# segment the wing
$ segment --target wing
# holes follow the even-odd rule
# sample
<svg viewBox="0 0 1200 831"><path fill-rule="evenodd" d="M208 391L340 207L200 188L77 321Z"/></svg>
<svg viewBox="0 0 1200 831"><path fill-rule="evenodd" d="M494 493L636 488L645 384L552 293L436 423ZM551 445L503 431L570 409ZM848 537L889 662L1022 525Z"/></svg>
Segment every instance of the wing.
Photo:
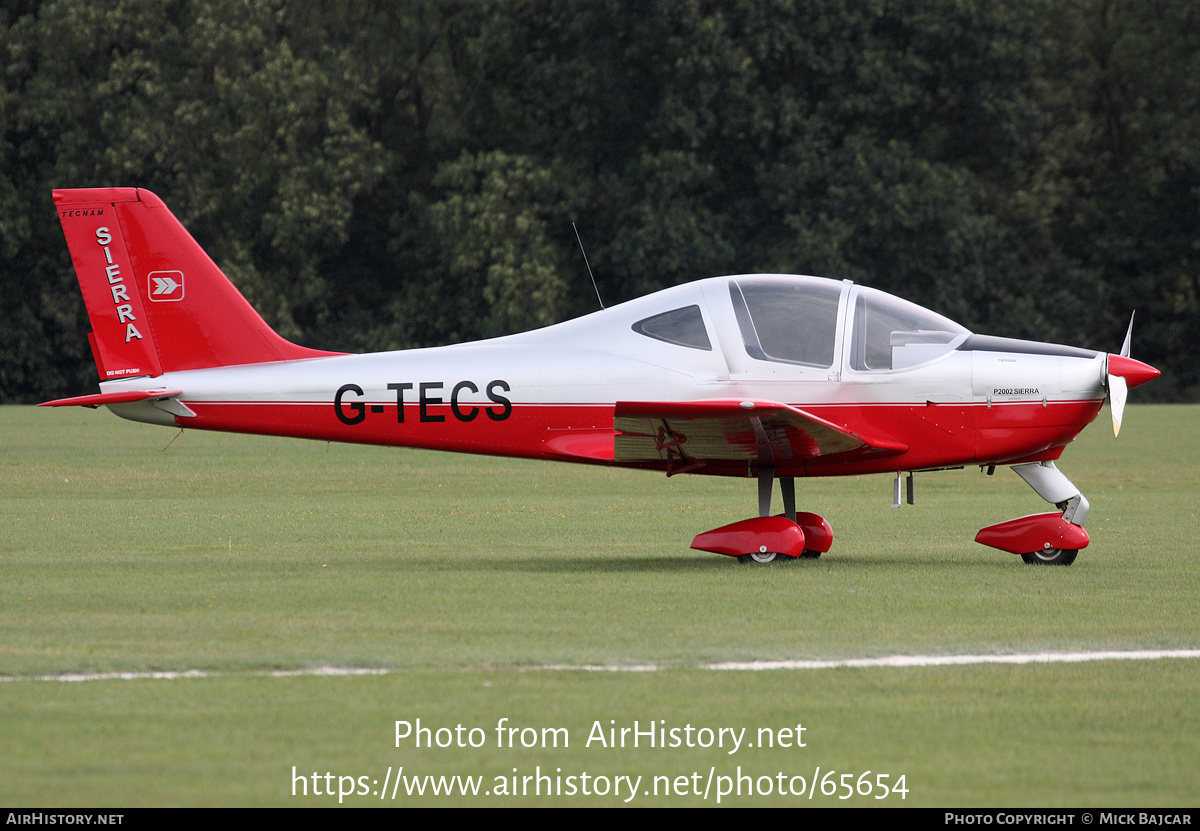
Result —
<svg viewBox="0 0 1200 831"><path fill-rule="evenodd" d="M781 468L797 468L818 458L839 457L846 460L906 453L908 446L888 439L867 437L831 423L792 406L776 402L752 400L711 400L687 402L617 402L615 412L614 462L630 464L665 465L668 475L699 470L706 466L725 466L755 462Z"/></svg>

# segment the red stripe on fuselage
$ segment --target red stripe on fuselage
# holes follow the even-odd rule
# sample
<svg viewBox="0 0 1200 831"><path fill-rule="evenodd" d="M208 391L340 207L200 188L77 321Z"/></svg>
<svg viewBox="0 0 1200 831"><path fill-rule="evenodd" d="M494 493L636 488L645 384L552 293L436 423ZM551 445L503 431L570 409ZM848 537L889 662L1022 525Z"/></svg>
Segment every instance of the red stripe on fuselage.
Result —
<svg viewBox="0 0 1200 831"><path fill-rule="evenodd" d="M365 444L426 448L457 452L537 458L556 455L543 452L542 444L549 430L612 429L615 405L514 405L502 419L503 408L462 404L457 415L449 405L425 406L405 405L401 422L396 404L365 403L361 421L349 425L339 418L333 405L304 402L285 403L235 402L185 402L196 414L196 418L176 418L180 427Z"/></svg>
<svg viewBox="0 0 1200 831"><path fill-rule="evenodd" d="M1056 459L1081 430L1096 418L1103 400L1079 400L961 404L934 403L916 404L804 405L803 409L837 425L868 436L886 438L910 445L908 453L883 459L842 464L829 460L836 469L822 469L827 463L821 459L810 461L805 475L833 475L886 472L979 464L1005 464Z"/></svg>
<svg viewBox="0 0 1200 831"><path fill-rule="evenodd" d="M175 419L180 427L353 443L423 448L480 454L599 462L594 458L570 458L546 448L546 441L567 431L594 432L613 429L614 404L513 404L505 417L497 420L503 409L463 406L457 414L447 405L429 406L405 405L401 422L395 405L367 403L361 421L349 425L339 418L332 403L292 402L207 402L182 399L197 417ZM924 404L794 405L854 433L908 444L908 453L879 459L840 460L836 457L794 462L777 461L777 476L820 476L861 474L981 464L1004 464L1055 459L1101 409L1102 400L976 404ZM748 476L746 462L710 462L695 472L718 475ZM640 468L665 469L665 460L627 465Z"/></svg>

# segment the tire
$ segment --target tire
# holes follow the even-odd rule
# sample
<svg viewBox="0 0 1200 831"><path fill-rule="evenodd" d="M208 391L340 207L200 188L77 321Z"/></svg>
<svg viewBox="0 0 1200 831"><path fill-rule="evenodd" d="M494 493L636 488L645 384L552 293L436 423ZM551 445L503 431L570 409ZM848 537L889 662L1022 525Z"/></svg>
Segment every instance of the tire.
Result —
<svg viewBox="0 0 1200 831"><path fill-rule="evenodd" d="M800 556L800 558L805 559L816 559L820 558L822 552L811 549L805 549Z"/></svg>
<svg viewBox="0 0 1200 831"><path fill-rule="evenodd" d="M1063 549L1047 549L1045 550L1021 554L1024 563L1032 565L1056 565L1069 566L1074 562L1079 550Z"/></svg>
<svg viewBox="0 0 1200 831"><path fill-rule="evenodd" d="M749 563L768 564L774 562L782 561L789 558L785 555L773 552L764 552L766 553L753 552L737 556L739 563Z"/></svg>

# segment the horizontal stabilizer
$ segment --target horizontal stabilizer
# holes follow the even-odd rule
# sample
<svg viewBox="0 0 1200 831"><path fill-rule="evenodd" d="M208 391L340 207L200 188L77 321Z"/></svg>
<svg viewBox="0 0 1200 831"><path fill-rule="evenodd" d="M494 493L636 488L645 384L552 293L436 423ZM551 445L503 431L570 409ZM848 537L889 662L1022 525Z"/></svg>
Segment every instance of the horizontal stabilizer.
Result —
<svg viewBox="0 0 1200 831"><path fill-rule="evenodd" d="M104 405L126 403L150 399L164 399L181 394L181 390L131 390L118 392L94 394L54 400L41 403L37 406L53 407L68 406L80 406L94 408Z"/></svg>

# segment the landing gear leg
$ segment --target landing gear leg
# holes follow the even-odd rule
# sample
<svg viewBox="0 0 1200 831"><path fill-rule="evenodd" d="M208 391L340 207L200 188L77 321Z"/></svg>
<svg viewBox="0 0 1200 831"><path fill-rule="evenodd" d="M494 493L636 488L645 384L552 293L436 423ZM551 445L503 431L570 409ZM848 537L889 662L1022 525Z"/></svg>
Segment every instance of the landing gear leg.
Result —
<svg viewBox="0 0 1200 831"><path fill-rule="evenodd" d="M781 477L779 480L784 506L784 515L793 522L797 522L795 492L795 482L793 477Z"/></svg>
<svg viewBox="0 0 1200 831"><path fill-rule="evenodd" d="M1063 511L1063 519L1078 526L1083 526L1089 509L1089 502L1062 472L1058 470L1053 461L1012 466L1012 470L1023 479L1044 499Z"/></svg>
<svg viewBox="0 0 1200 831"><path fill-rule="evenodd" d="M758 479L758 491L759 517L766 517L770 515L771 509L772 494L774 479L774 468L764 466L759 468Z"/></svg>

